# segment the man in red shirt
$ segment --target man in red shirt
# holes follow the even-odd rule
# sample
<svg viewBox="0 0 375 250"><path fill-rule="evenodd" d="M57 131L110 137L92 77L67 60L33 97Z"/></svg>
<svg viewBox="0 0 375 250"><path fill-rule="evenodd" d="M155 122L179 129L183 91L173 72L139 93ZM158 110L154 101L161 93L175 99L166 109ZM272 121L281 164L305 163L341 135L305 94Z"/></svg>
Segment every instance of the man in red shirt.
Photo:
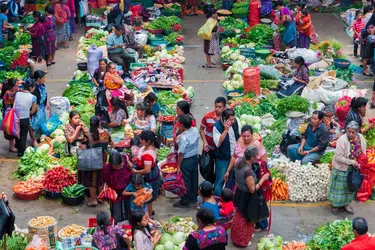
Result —
<svg viewBox="0 0 375 250"><path fill-rule="evenodd" d="M357 217L352 220L352 225L355 237L355 239L351 242L341 248L341 250L371 250L375 249L375 237L370 236L367 234L368 230L368 225L366 220L362 217Z"/></svg>
<svg viewBox="0 0 375 250"><path fill-rule="evenodd" d="M223 97L217 97L214 104L215 106L213 111L206 113L202 119L200 129L200 134L204 144L203 149L204 151L209 153L210 158L210 162L206 172L204 174L201 170L201 173L204 179L214 184L215 180L214 166L215 164L215 144L213 140L213 128L215 123L220 119L223 112L226 108L226 99Z"/></svg>

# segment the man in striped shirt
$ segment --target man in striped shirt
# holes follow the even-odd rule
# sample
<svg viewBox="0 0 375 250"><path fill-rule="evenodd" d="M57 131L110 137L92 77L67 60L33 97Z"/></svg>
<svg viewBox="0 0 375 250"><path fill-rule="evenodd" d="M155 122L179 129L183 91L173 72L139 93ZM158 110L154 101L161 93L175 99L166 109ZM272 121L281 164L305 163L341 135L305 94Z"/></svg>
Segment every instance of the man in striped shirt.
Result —
<svg viewBox="0 0 375 250"><path fill-rule="evenodd" d="M356 19L353 23L351 27L354 33L353 37L354 47L354 56L357 57L358 55L359 39L360 41L361 35L361 31L366 27L362 18L362 13L359 11L357 11L356 14Z"/></svg>
<svg viewBox="0 0 375 250"><path fill-rule="evenodd" d="M214 110L205 114L201 121L200 134L204 144L203 149L204 151L209 153L210 159L209 170L206 176L203 176L205 180L209 181L213 184L215 182L214 165L215 164L214 157L215 150L216 146L213 140L213 128L215 123L220 119L223 112L226 108L226 99L223 97L217 97L214 104L215 106Z"/></svg>

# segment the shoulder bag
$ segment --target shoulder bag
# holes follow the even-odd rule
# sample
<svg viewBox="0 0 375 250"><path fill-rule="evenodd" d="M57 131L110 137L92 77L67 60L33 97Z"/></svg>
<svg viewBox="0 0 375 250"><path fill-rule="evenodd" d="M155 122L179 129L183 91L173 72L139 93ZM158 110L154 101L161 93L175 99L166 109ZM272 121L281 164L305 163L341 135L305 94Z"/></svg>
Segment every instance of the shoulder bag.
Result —
<svg viewBox="0 0 375 250"><path fill-rule="evenodd" d="M99 170L103 168L103 163L102 150L101 146L96 148L84 149L77 149L78 167L76 168L80 171L94 171Z"/></svg>

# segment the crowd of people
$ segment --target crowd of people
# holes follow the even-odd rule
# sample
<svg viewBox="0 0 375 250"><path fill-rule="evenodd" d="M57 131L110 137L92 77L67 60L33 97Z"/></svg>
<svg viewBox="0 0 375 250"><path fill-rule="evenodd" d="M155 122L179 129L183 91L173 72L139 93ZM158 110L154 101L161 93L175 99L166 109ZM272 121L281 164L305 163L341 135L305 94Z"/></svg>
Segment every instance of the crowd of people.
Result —
<svg viewBox="0 0 375 250"><path fill-rule="evenodd" d="M55 51L62 47L69 48L68 41L74 40L72 34L76 32L76 8L74 0L56 0L52 1L52 5L47 5L44 10L44 15L39 11L34 11L31 13L24 13L19 0L11 0L8 4L4 3L1 5L0 22L0 26L4 32L5 31L13 32L17 27L10 24L11 23L19 23L23 17L31 14L35 22L32 26L24 26L23 32L30 33L32 44L32 57L37 58L43 58L46 62L47 66L55 65ZM4 44L3 31L0 35L0 49Z"/></svg>

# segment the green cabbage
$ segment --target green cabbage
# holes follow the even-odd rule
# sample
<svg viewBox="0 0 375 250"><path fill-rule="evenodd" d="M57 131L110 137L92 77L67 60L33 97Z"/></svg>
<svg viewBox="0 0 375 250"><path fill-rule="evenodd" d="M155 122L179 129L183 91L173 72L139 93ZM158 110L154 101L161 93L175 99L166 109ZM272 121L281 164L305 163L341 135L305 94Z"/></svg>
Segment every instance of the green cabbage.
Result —
<svg viewBox="0 0 375 250"><path fill-rule="evenodd" d="M161 244L164 244L169 241L173 241L173 239L172 235L168 234L169 233L164 233L161 238L160 241Z"/></svg>
<svg viewBox="0 0 375 250"><path fill-rule="evenodd" d="M173 241L167 241L164 245L164 250L174 250L174 246Z"/></svg>
<svg viewBox="0 0 375 250"><path fill-rule="evenodd" d="M181 232L176 232L178 233L174 234L173 239L174 244L176 245L180 245L185 239L185 234Z"/></svg>
<svg viewBox="0 0 375 250"><path fill-rule="evenodd" d="M155 250L164 250L164 246L162 245L157 245L155 248Z"/></svg>

